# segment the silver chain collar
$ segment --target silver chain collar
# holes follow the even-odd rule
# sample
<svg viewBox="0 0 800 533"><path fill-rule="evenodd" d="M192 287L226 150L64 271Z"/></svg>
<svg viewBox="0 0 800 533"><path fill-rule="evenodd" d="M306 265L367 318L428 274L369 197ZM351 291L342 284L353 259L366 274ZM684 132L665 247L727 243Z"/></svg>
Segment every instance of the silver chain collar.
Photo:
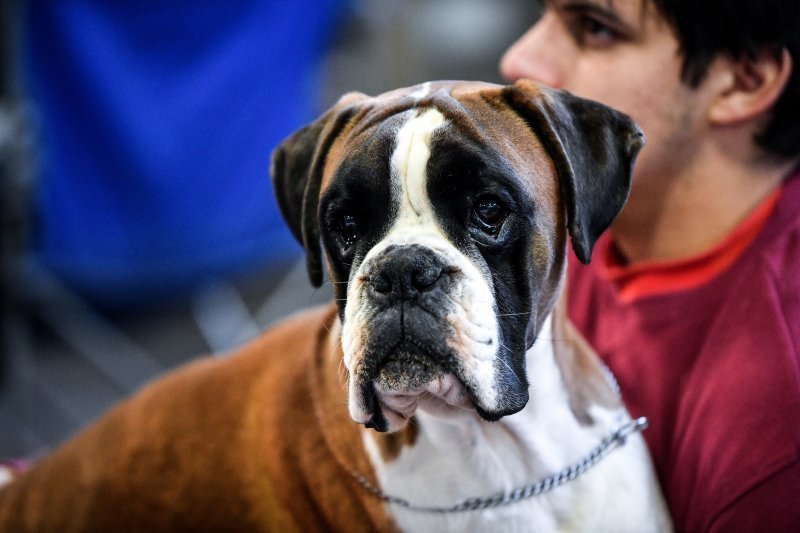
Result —
<svg viewBox="0 0 800 533"><path fill-rule="evenodd" d="M629 421L615 430L580 460L560 471L536 482L516 489L508 493L501 493L484 498L471 498L451 506L428 506L414 504L403 498L386 494L379 488L375 486L357 471L350 469L349 473L358 483L370 493L381 500L413 511L442 514L489 509L517 502L549 492L561 485L578 477L588 471L612 451L618 447L624 445L627 437L635 433L640 432L647 428L648 423L646 417L641 417Z"/></svg>

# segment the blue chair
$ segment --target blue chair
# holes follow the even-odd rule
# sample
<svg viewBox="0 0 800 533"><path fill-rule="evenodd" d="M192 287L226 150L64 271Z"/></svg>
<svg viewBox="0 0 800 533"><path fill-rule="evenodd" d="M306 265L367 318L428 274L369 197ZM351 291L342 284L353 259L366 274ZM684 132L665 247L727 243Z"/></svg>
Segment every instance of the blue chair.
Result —
<svg viewBox="0 0 800 533"><path fill-rule="evenodd" d="M315 116L316 69L341 4L335 0L236 0L221 2L168 1L36 0L26 3L23 75L36 111L34 128L38 135L32 251L36 263L54 274L91 303L111 309L183 295L209 280L236 276L297 255L299 250L281 220L273 198L268 176L270 150L286 135Z"/></svg>
<svg viewBox="0 0 800 533"><path fill-rule="evenodd" d="M0 452L0 457L28 455L60 441L146 381L182 362L177 358L163 359L130 336L115 319L125 313L150 319L163 302L187 300L207 348L220 353L286 313L301 298L296 288L305 275L301 268L289 269L301 252L280 218L269 181L269 155L281 139L320 113L316 103L319 64L345 2L334 0L227 0L223 2L78 0L5 2L1 7L0 98L21 113L0 114L0 132L20 131L8 140L0 134L0 241ZM249 272L287 273L252 317L227 282ZM30 210L22 207L31 196Z"/></svg>

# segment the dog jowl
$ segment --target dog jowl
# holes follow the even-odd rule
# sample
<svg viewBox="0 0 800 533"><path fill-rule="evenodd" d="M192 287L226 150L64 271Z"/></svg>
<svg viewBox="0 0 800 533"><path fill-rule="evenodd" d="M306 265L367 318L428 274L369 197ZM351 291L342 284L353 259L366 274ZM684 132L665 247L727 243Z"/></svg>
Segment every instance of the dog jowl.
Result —
<svg viewBox="0 0 800 533"><path fill-rule="evenodd" d="M642 142L641 132L627 117L595 103L524 81L508 87L474 83L436 82L371 98L358 94L347 95L320 119L287 139L273 154L273 175L279 204L293 232L305 247L312 283L322 283L323 252L336 297L342 328L343 363L349 375L349 408L352 419L383 432L400 429L419 408L452 416L474 411L490 421L520 411L529 400L525 356L551 309L563 275L565 250L570 239L578 259L587 262L596 237L609 225L625 201L630 185L630 168Z"/></svg>

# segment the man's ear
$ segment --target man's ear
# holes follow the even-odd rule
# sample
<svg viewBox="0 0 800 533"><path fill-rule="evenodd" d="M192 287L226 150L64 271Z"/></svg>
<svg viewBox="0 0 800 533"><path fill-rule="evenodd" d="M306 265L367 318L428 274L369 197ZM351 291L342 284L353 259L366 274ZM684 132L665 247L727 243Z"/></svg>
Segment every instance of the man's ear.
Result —
<svg viewBox="0 0 800 533"><path fill-rule="evenodd" d="M283 141L272 153L270 172L278 206L293 235L305 249L307 267L310 281L316 288L322 284L323 267L321 255L319 225L317 214L322 176L328 153L334 141L358 110L358 103L368 97L359 93L350 93L345 95L330 109L314 122L298 130Z"/></svg>
<svg viewBox="0 0 800 533"><path fill-rule="evenodd" d="M717 93L709 109L709 120L715 125L730 125L753 119L761 115L766 115L779 99L789 80L793 68L791 56L786 48L779 50L763 50L754 58L747 57L735 58L720 56L713 61L703 83L713 83L715 79L720 85Z"/></svg>
<svg viewBox="0 0 800 533"><path fill-rule="evenodd" d="M568 227L576 257L588 264L595 241L619 213L629 194L633 163L644 142L644 136L636 124L626 115L596 102L579 98L565 91L540 86L529 80L520 80L504 89L504 97L510 106L523 117L538 137L554 162L568 216Z"/></svg>

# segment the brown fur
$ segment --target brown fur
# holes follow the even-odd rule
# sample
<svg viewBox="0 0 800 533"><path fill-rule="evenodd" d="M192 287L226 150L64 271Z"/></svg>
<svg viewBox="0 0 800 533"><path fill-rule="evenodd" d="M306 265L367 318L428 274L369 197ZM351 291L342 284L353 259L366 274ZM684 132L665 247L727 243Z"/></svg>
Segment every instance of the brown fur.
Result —
<svg viewBox="0 0 800 533"><path fill-rule="evenodd" d="M393 529L382 503L364 490L341 468L343 463L375 481L361 442L360 428L348 418L345 393L338 371L341 354L330 350L338 341L328 342L335 313L331 308L304 313L275 328L227 359L203 359L146 387L143 391L111 412L12 484L0 491L0 531L162 531L166 530L265 531L384 531ZM325 418L324 434L318 416Z"/></svg>
<svg viewBox="0 0 800 533"><path fill-rule="evenodd" d="M370 436L375 441L382 458L384 462L389 463L395 461L400 455L404 448L409 447L413 447L417 440L419 432L415 419L412 418L406 426L402 430L392 433L375 433Z"/></svg>

